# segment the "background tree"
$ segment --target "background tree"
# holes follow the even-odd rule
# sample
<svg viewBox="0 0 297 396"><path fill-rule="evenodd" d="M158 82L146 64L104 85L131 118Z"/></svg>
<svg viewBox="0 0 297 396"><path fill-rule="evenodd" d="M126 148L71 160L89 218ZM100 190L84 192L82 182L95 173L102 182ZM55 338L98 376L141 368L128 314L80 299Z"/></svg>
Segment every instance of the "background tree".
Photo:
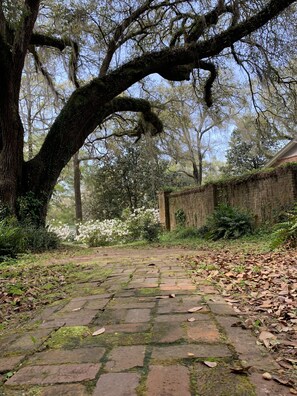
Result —
<svg viewBox="0 0 297 396"><path fill-rule="evenodd" d="M226 165L222 169L223 173L227 175L238 175L243 174L249 171L262 168L267 162L276 152L280 147L279 141L273 138L273 136L266 133L264 137L262 131L257 130L255 121L245 119L245 123L246 129L235 129L232 133L228 148L226 155ZM252 127L256 128L253 130L247 129ZM240 124L243 124L242 119Z"/></svg>
<svg viewBox="0 0 297 396"><path fill-rule="evenodd" d="M168 172L168 162L160 157L159 151L152 139L148 138L133 144L126 138L119 139L119 138L109 141L106 154L102 160L95 166L90 167L85 178L86 187L84 196L85 210L88 218L104 220L102 219L120 217L125 209L132 211L137 208L144 207L156 207L158 199L157 195L158 191L177 182L174 178L174 174Z"/></svg>
<svg viewBox="0 0 297 396"><path fill-rule="evenodd" d="M162 89L162 96L166 101L166 108L160 114L164 127L164 133L161 137L163 152L171 158L177 165L179 171L185 174L197 185L201 185L203 179L207 174L211 162L216 161L216 151L228 138L227 133L222 137L221 130L226 126L227 122L230 124L235 112L235 103L237 106L237 112L241 105L239 99L232 94L232 83L229 79L229 87L226 83L219 86L214 83L214 105L209 109L206 105L201 92L196 90L195 83L195 79L193 85L171 85L171 87Z"/></svg>
<svg viewBox="0 0 297 396"><path fill-rule="evenodd" d="M144 133L159 134L162 130L162 124L152 110L148 101L134 97L138 90L127 90L154 72L167 80L180 81L188 79L193 69L199 69L208 80L203 87L208 107L212 104L212 85L217 76L217 67L230 64L232 58L239 67L250 67L251 72L257 71L255 65L263 72L270 64L277 68L288 62L288 53L284 49L290 47L295 38L294 22L294 0L246 1L237 0L231 1L218 0L216 4L211 0L203 2L148 0L142 2L94 1L89 0L61 3L56 1L20 0L13 2L2 0L0 7L0 201L18 216L18 199L34 194L34 203L39 202L39 207L34 206L34 217L40 225L44 225L49 201L61 171L98 125L102 125L114 113L131 111L141 113L138 126L130 130L130 134L139 137ZM24 161L24 127L18 110L24 65L29 52L33 55L37 68L53 87L65 80L68 74L74 90L66 92L67 101L53 123L38 153L29 161ZM51 75L46 67L49 63L56 73ZM68 70L63 70L62 65L69 65ZM251 60L246 66L244 59Z"/></svg>

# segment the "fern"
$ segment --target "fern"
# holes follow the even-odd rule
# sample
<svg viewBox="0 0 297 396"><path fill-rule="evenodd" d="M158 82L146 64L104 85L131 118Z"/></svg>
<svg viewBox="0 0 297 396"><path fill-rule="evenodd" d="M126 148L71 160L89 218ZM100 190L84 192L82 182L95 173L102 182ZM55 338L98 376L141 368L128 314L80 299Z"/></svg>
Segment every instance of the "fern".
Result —
<svg viewBox="0 0 297 396"><path fill-rule="evenodd" d="M285 221L280 223L275 226L272 236L271 248L274 249L283 245L290 247L297 247L297 202L294 207L290 212L286 213L286 217L287 217Z"/></svg>
<svg viewBox="0 0 297 396"><path fill-rule="evenodd" d="M220 205L208 219L206 225L208 230L205 235L206 239L214 240L223 239L236 239L244 235L250 234L252 231L252 220L250 215L230 206L226 205Z"/></svg>

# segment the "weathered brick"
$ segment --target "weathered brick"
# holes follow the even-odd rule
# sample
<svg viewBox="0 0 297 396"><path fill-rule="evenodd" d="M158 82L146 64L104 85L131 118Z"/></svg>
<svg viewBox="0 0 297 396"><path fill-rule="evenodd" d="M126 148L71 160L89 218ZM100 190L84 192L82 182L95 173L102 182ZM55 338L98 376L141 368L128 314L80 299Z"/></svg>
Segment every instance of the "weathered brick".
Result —
<svg viewBox="0 0 297 396"><path fill-rule="evenodd" d="M289 387L283 386L279 384L275 381L268 381L264 379L260 373L253 372L250 376L250 380L254 386L255 387L257 396L292 396L292 392L291 394Z"/></svg>
<svg viewBox="0 0 297 396"><path fill-rule="evenodd" d="M150 319L150 314L151 310L149 309L132 309L128 310L125 320L126 323L137 323L148 322Z"/></svg>
<svg viewBox="0 0 297 396"><path fill-rule="evenodd" d="M208 310L206 306L202 305L203 303L200 297L181 297L179 296L173 299L168 299L160 300L158 306L158 313L172 313L176 312L185 313L191 308L195 307L196 306L203 306L203 308L200 312L204 312Z"/></svg>
<svg viewBox="0 0 297 396"><path fill-rule="evenodd" d="M104 293L106 294L95 294L90 296L80 297L73 298L71 301L89 301L99 299L99 298L104 299L110 299L112 296L112 294L108 294Z"/></svg>
<svg viewBox="0 0 297 396"><path fill-rule="evenodd" d="M172 366L151 366L148 376L147 383L147 391L146 396L191 396L190 387L189 372L187 368L179 365Z"/></svg>
<svg viewBox="0 0 297 396"><path fill-rule="evenodd" d="M109 371L117 372L127 370L136 367L142 367L144 359L145 351L145 346L140 345L134 346L129 346L119 347L112 350L108 358L108 362L106 364L105 368Z"/></svg>
<svg viewBox="0 0 297 396"><path fill-rule="evenodd" d="M136 333L145 332L150 328L150 324L148 323L128 323L130 324L125 324L105 325L105 332L108 333Z"/></svg>
<svg viewBox="0 0 297 396"><path fill-rule="evenodd" d="M29 365L49 365L53 364L74 363L98 363L104 354L106 349L99 347L93 347L91 348L79 348L72 350L65 350L61 349L57 350L51 350L37 353L32 356L29 360Z"/></svg>
<svg viewBox="0 0 297 396"><path fill-rule="evenodd" d="M212 295L216 293L217 291L213 286L203 285L199 285L198 287L199 291L205 294L212 294Z"/></svg>
<svg viewBox="0 0 297 396"><path fill-rule="evenodd" d="M139 384L140 375L134 373L112 373L106 374L101 375L94 391L93 396L136 396L136 389Z"/></svg>
<svg viewBox="0 0 297 396"><path fill-rule="evenodd" d="M83 308L83 307L86 303L87 300L71 300L68 304L58 311L61 312L73 312L74 310L77 311Z"/></svg>
<svg viewBox="0 0 297 396"><path fill-rule="evenodd" d="M86 309L95 310L99 310L105 308L106 304L107 305L109 301L108 299L97 298L99 299L94 299L87 301L85 307Z"/></svg>
<svg viewBox="0 0 297 396"><path fill-rule="evenodd" d="M231 355L231 353L227 346L222 344L217 345L213 344L212 345L202 344L188 344L186 345L176 345L160 347L154 347L153 349L152 358L157 360L176 359L186 358L201 357L226 357Z"/></svg>
<svg viewBox="0 0 297 396"><path fill-rule="evenodd" d="M211 317L206 313L190 313L186 314L182 313L178 313L174 314L160 314L155 317L155 322L162 322L166 323L171 322L183 322L187 323L187 319L194 317L196 322L197 321L207 321L211 320Z"/></svg>
<svg viewBox="0 0 297 396"><path fill-rule="evenodd" d="M100 368L100 364L66 364L62 365L51 365L33 366L29 366L22 368L13 375L6 383L6 385L24 385L37 384L41 385L46 384L52 384L65 383L78 382L86 380L94 380L96 375Z"/></svg>
<svg viewBox="0 0 297 396"><path fill-rule="evenodd" d="M96 314L96 310L88 310L84 308L80 310L75 312L58 312L52 316L41 325L41 327L46 328L61 326L65 325L66 326L84 326L90 324L92 320Z"/></svg>
<svg viewBox="0 0 297 396"><path fill-rule="evenodd" d="M241 359L247 361L250 366L264 370L270 370L273 368L277 369L279 367L272 357L262 348L256 344L256 337L249 330L245 330L239 327L233 327L232 325L237 321L236 318L228 316L217 316L218 321L224 329L230 341L235 348Z"/></svg>
<svg viewBox="0 0 297 396"><path fill-rule="evenodd" d="M0 373L4 373L12 370L19 364L24 357L23 355L21 356L15 356L4 358L0 358Z"/></svg>
<svg viewBox="0 0 297 396"><path fill-rule="evenodd" d="M65 385L57 385L43 388L38 395L43 396L88 396L89 394L86 390L84 386L80 384L69 384Z"/></svg>
<svg viewBox="0 0 297 396"><path fill-rule="evenodd" d="M204 342L215 342L219 341L220 337L219 331L214 323L215 322L206 321L202 321L198 323L192 322L194 323L189 323L187 329L187 336L192 340Z"/></svg>
<svg viewBox="0 0 297 396"><path fill-rule="evenodd" d="M149 309L154 307L156 303L156 300L150 299L140 300L140 298L117 298L107 307L110 309L131 309L135 308L136 309Z"/></svg>
<svg viewBox="0 0 297 396"><path fill-rule="evenodd" d="M231 306L225 302L226 303L217 303L209 302L208 304L212 312L217 315L231 315L238 316L237 314Z"/></svg>
<svg viewBox="0 0 297 396"><path fill-rule="evenodd" d="M25 352L32 351L38 348L45 340L52 331L52 329L43 329L41 330L37 330L33 332L30 332L18 338L6 348L7 351L14 352L14 351L19 352L23 351Z"/></svg>
<svg viewBox="0 0 297 396"><path fill-rule="evenodd" d="M156 342L162 343L166 343L175 342L183 338L185 338L185 329L181 327L180 323L176 324L171 322L172 323L155 323L155 324L153 328L153 340Z"/></svg>

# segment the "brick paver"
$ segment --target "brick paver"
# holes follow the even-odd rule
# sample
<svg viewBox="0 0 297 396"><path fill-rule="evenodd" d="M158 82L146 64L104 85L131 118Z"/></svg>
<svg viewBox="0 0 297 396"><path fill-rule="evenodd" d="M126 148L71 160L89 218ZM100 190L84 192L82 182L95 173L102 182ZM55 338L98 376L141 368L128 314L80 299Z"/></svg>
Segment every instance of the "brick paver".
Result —
<svg viewBox="0 0 297 396"><path fill-rule="evenodd" d="M98 363L105 353L105 349L100 347L94 347L90 348L78 348L71 350L52 350L41 352L35 354L28 360L28 364L33 365L48 365L52 364L75 363Z"/></svg>
<svg viewBox="0 0 297 396"><path fill-rule="evenodd" d="M190 396L190 383L189 372L186 367L175 365L177 366L154 366L150 367L147 384L147 396Z"/></svg>
<svg viewBox="0 0 297 396"><path fill-rule="evenodd" d="M31 322L35 327L28 331L17 331L0 339L0 381L5 384L0 387L0 396L11 396L35 395L44 396L188 396L192 395L209 396L288 396L290 390L274 381L267 382L261 377L264 371L277 372L279 367L269 354L258 346L252 332L233 325L239 319L232 307L216 291L214 287L205 284L203 279L194 284L177 258L181 255L185 255L185 251L158 249L139 250L119 249L97 249L98 267L112 272L105 281L88 279L86 284L95 291L92 295L75 297L46 308ZM234 374L230 368L233 364L240 365L241 360L254 368L249 375ZM202 363L207 360L216 361L215 367L211 368ZM187 312L194 307L200 307L195 313ZM102 333L98 335L91 335L101 327Z"/></svg>
<svg viewBox="0 0 297 396"><path fill-rule="evenodd" d="M143 365L145 353L145 346L138 345L136 346L127 346L114 348L110 354L109 359L105 366L106 370L114 372L118 372L127 370L136 367L142 367Z"/></svg>
<svg viewBox="0 0 297 396"><path fill-rule="evenodd" d="M0 359L0 373L7 372L12 370L21 362L24 357L25 356L11 356L13 357L1 358Z"/></svg>
<svg viewBox="0 0 297 396"><path fill-rule="evenodd" d="M93 396L136 396L136 389L139 384L140 375L135 373L113 373L109 374L103 374L100 378L96 386Z"/></svg>
<svg viewBox="0 0 297 396"><path fill-rule="evenodd" d="M68 364L66 365L50 365L25 367L20 369L16 374L7 381L7 385L18 385L22 384L26 385L31 384L44 384L67 383L77 382L89 380L94 380L95 377L100 368L100 364Z"/></svg>

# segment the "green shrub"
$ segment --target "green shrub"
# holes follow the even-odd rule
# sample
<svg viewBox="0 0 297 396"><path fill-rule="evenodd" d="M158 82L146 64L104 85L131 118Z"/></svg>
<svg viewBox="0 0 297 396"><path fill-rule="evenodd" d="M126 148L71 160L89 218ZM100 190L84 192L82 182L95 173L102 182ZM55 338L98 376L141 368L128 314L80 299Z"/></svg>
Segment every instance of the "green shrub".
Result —
<svg viewBox="0 0 297 396"><path fill-rule="evenodd" d="M21 251L22 240L23 234L21 228L17 224L16 220L12 218L8 218L8 219L0 221L0 262L6 257L16 257L16 254Z"/></svg>
<svg viewBox="0 0 297 396"><path fill-rule="evenodd" d="M159 223L155 223L150 220L152 219L144 219L142 226L141 235L143 239L149 242L154 242L159 240L159 236L160 234L161 228Z"/></svg>
<svg viewBox="0 0 297 396"><path fill-rule="evenodd" d="M27 227L21 229L23 233L22 244L22 252L28 251L37 253L42 252L47 250L56 249L59 245L59 240L58 236L54 233L50 232L43 228Z"/></svg>
<svg viewBox="0 0 297 396"><path fill-rule="evenodd" d="M274 231L272 235L272 239L271 248L276 248L282 245L286 245L289 247L297 247L297 202L293 209L286 213L286 220L280 223L275 226Z"/></svg>
<svg viewBox="0 0 297 396"><path fill-rule="evenodd" d="M223 239L235 239L248 234L252 233L252 219L250 215L230 206L224 204L217 207L217 208L212 215L208 217L207 221L206 226L208 230L205 235L206 239L214 240Z"/></svg>
<svg viewBox="0 0 297 396"><path fill-rule="evenodd" d="M40 223L40 212L42 204L40 200L36 198L35 194L33 192L29 192L24 196L18 198L17 203L18 218L20 222L24 227L34 225L39 225Z"/></svg>
<svg viewBox="0 0 297 396"><path fill-rule="evenodd" d="M59 240L56 234L49 232L43 228L23 227L18 224L16 219L11 217L0 221L0 262L7 258L15 258L18 253L28 252L40 252L51 249L57 248L59 244Z"/></svg>

